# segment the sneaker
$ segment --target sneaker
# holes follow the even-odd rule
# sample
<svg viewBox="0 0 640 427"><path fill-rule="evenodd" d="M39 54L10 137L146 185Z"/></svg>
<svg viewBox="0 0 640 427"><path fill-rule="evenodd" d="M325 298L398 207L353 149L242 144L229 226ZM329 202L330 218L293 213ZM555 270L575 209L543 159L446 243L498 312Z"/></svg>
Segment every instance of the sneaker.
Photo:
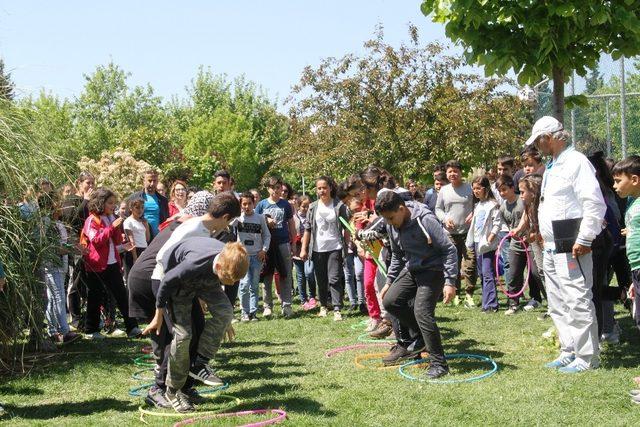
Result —
<svg viewBox="0 0 640 427"><path fill-rule="evenodd" d="M215 375L213 371L209 365L202 363L197 363L189 370L189 377L193 378L200 381L206 385L211 386L220 386L224 385L224 381Z"/></svg>
<svg viewBox="0 0 640 427"><path fill-rule="evenodd" d="M369 334L369 337L376 339L383 339L389 336L393 331L391 323L387 319L383 319L380 323L377 329Z"/></svg>
<svg viewBox="0 0 640 427"><path fill-rule="evenodd" d="M140 328L139 327L135 327L127 333L128 338L137 338L141 336L142 334L142 332Z"/></svg>
<svg viewBox="0 0 640 427"><path fill-rule="evenodd" d="M270 317L272 315L272 311L270 307L264 307L263 313L263 317Z"/></svg>
<svg viewBox="0 0 640 427"><path fill-rule="evenodd" d="M236 318L233 318L231 322L231 324L235 324L239 322L240 321Z"/></svg>
<svg viewBox="0 0 640 427"><path fill-rule="evenodd" d="M240 321L244 323L245 322L249 322L251 319L249 315L245 313L244 312L241 316L241 317Z"/></svg>
<svg viewBox="0 0 640 427"><path fill-rule="evenodd" d="M310 309L317 307L317 300L313 297L311 297L308 302Z"/></svg>
<svg viewBox="0 0 640 427"><path fill-rule="evenodd" d="M537 320L542 321L543 321L550 317L550 314L547 312L545 312L541 314L537 317Z"/></svg>
<svg viewBox="0 0 640 427"><path fill-rule="evenodd" d="M0 406L0 417L4 415L6 411L5 410L1 404Z"/></svg>
<svg viewBox="0 0 640 427"><path fill-rule="evenodd" d="M542 337L546 339L553 339L556 335L557 332L555 326L551 326L547 331L542 334Z"/></svg>
<svg viewBox="0 0 640 427"><path fill-rule="evenodd" d="M460 302L460 299L458 295L456 295L453 300L453 305L455 306L459 306Z"/></svg>
<svg viewBox="0 0 640 427"><path fill-rule="evenodd" d="M286 318L291 318L293 315L293 311L291 306L287 305L282 308L282 315Z"/></svg>
<svg viewBox="0 0 640 427"><path fill-rule="evenodd" d="M63 344L69 344L81 338L80 334L78 334L74 332L70 332L63 336Z"/></svg>
<svg viewBox="0 0 640 427"><path fill-rule="evenodd" d="M127 335L126 332L120 329L117 328L107 334L111 336L112 337L123 337Z"/></svg>
<svg viewBox="0 0 640 427"><path fill-rule="evenodd" d="M335 312L334 310L334 321L342 321L343 319L341 313L341 312L336 310Z"/></svg>
<svg viewBox="0 0 640 427"><path fill-rule="evenodd" d="M376 330L379 326L382 320L380 319L375 319L371 318L368 323L368 325L366 329L365 328L365 332L372 332Z"/></svg>
<svg viewBox="0 0 640 427"><path fill-rule="evenodd" d="M157 408L163 409L167 409L172 407L165 397L163 390L155 385L150 388L146 397L145 398L146 403Z"/></svg>
<svg viewBox="0 0 640 427"><path fill-rule="evenodd" d="M565 367L571 364L575 359L575 355L573 354L566 355L561 355L553 361L546 364L545 363L545 367L552 369L556 369Z"/></svg>
<svg viewBox="0 0 640 427"><path fill-rule="evenodd" d="M578 373L589 370L595 369L582 361L575 360L567 365L558 369L558 371L563 373L572 374Z"/></svg>
<svg viewBox="0 0 640 427"><path fill-rule="evenodd" d="M493 314L498 312L498 308L488 308L486 309L482 309L482 313L485 314Z"/></svg>
<svg viewBox="0 0 640 427"><path fill-rule="evenodd" d="M510 306L508 310L506 310L504 314L508 316L514 315L517 311L518 311L519 307L514 305L515 306Z"/></svg>
<svg viewBox="0 0 640 427"><path fill-rule="evenodd" d="M631 398L631 400L632 402L636 404L640 404L640 395L638 395Z"/></svg>
<svg viewBox="0 0 640 427"><path fill-rule="evenodd" d="M475 308L476 306L476 304L471 294L466 294L465 299L465 306L468 308Z"/></svg>
<svg viewBox="0 0 640 427"><path fill-rule="evenodd" d="M603 333L600 338L600 343L602 344L606 343L610 345L615 345L619 344L620 340L620 337L618 332L617 332L614 327L614 331L610 333Z"/></svg>
<svg viewBox="0 0 640 427"><path fill-rule="evenodd" d="M84 335L84 338L88 340L102 340L106 338L106 337L99 332L95 332L93 333Z"/></svg>
<svg viewBox="0 0 640 427"><path fill-rule="evenodd" d="M397 344L395 344L391 349L389 354L383 357L382 361L384 366L391 366L398 365L402 363L407 360L416 359L420 357L420 353L425 349L423 348L412 351L410 351L403 347Z"/></svg>
<svg viewBox="0 0 640 427"><path fill-rule="evenodd" d="M260 320L259 319L255 313L251 314L250 315L250 319L252 322L256 322Z"/></svg>
<svg viewBox="0 0 640 427"><path fill-rule="evenodd" d="M354 303L350 305L349 311L354 312L358 310L358 305Z"/></svg>
<svg viewBox="0 0 640 427"><path fill-rule="evenodd" d="M631 397L640 396L640 389L634 389L629 391L629 394Z"/></svg>
<svg viewBox="0 0 640 427"><path fill-rule="evenodd" d="M173 395L168 389L165 393L165 397L167 401L173 408L176 412L181 413L189 413L196 411L188 396L183 392L179 390Z"/></svg>
<svg viewBox="0 0 640 427"><path fill-rule="evenodd" d="M321 307L318 316L321 317L327 317L327 311L326 307Z"/></svg>
<svg viewBox="0 0 640 427"><path fill-rule="evenodd" d="M531 311L539 307L540 305L540 303L534 299L531 299L523 308L524 311Z"/></svg>
<svg viewBox="0 0 640 427"><path fill-rule="evenodd" d="M360 305L359 303L359 310L361 314L368 315L368 311L367 307L365 303L361 303Z"/></svg>
<svg viewBox="0 0 640 427"><path fill-rule="evenodd" d="M430 364L430 365L425 375L428 379L436 379L444 376L449 374L449 369L447 365Z"/></svg>

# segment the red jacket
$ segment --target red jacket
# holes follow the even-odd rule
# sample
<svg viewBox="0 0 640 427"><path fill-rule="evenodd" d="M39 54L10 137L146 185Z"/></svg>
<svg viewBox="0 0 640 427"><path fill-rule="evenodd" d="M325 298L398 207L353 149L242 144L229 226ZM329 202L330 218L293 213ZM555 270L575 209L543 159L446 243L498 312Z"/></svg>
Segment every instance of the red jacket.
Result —
<svg viewBox="0 0 640 427"><path fill-rule="evenodd" d="M110 241L112 241L114 246L115 258L119 265L121 264L120 257L116 246L122 243L122 234L120 228L115 228L103 222L100 216L92 214L85 220L81 235L81 242L88 252L83 257L87 271L94 272L103 272L107 267L109 252Z"/></svg>

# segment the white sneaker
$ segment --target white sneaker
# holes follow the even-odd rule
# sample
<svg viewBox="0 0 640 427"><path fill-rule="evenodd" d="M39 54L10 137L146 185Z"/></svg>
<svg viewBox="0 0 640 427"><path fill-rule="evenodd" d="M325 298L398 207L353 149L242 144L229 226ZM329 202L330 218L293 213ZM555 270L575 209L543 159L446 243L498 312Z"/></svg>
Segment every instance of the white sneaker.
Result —
<svg viewBox="0 0 640 427"><path fill-rule="evenodd" d="M343 319L343 318L340 311L334 311L334 321L342 321Z"/></svg>
<svg viewBox="0 0 640 427"><path fill-rule="evenodd" d="M556 330L555 326L551 326L546 332L542 334L542 337L546 339L551 339L556 336Z"/></svg>
<svg viewBox="0 0 640 427"><path fill-rule="evenodd" d="M524 311L531 311L539 307L541 305L534 299L532 299L523 307Z"/></svg>
<svg viewBox="0 0 640 427"><path fill-rule="evenodd" d="M377 329L379 325L382 320L380 319L375 319L371 318L369 321L368 326L365 330L366 333L372 332Z"/></svg>
<svg viewBox="0 0 640 427"><path fill-rule="evenodd" d="M326 307L321 307L318 316L321 317L327 317L327 311Z"/></svg>
<svg viewBox="0 0 640 427"><path fill-rule="evenodd" d="M266 307L265 305L263 312L263 317L270 317L272 315L272 311L270 307Z"/></svg>
<svg viewBox="0 0 640 427"><path fill-rule="evenodd" d="M86 334L84 335L85 339L90 340L102 340L106 338L106 337L99 332L97 332L90 334Z"/></svg>
<svg viewBox="0 0 640 427"><path fill-rule="evenodd" d="M508 316L514 315L518 310L520 308L517 306L512 306L507 310L506 310L504 314Z"/></svg>
<svg viewBox="0 0 640 427"><path fill-rule="evenodd" d="M123 337L127 335L126 332L120 329L116 329L111 332L111 333L107 334L113 337Z"/></svg>

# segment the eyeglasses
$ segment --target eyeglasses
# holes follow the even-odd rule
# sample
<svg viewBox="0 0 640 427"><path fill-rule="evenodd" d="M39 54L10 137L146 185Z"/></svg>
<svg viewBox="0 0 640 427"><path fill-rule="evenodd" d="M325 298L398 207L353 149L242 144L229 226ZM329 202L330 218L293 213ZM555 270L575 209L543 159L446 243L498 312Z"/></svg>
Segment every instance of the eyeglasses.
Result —
<svg viewBox="0 0 640 427"><path fill-rule="evenodd" d="M176 188L175 187L174 192L186 192L186 189L182 188Z"/></svg>

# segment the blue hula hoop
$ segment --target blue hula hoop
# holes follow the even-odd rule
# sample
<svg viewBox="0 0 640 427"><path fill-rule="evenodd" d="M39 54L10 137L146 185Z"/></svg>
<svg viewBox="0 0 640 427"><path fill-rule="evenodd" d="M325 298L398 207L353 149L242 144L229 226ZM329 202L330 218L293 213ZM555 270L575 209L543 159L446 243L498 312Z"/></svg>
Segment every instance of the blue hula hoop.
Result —
<svg viewBox="0 0 640 427"><path fill-rule="evenodd" d="M414 365L423 363L430 359L421 359L412 361L404 364L399 367L399 372L401 376L412 381L441 384L448 384L479 381L487 378L495 374L498 370L498 365L494 360L487 356L471 354L451 354L445 356L447 360L454 359L475 359L489 364L493 367L491 370L483 374L471 378L447 380L432 380L415 377L405 372L405 368Z"/></svg>
<svg viewBox="0 0 640 427"><path fill-rule="evenodd" d="M143 396L142 392L152 387L156 383L149 383L145 384L129 389L129 396L136 397L141 397ZM226 383L222 385L217 387L197 389L198 393L202 395L213 394L217 392L225 390L230 387L230 383Z"/></svg>

